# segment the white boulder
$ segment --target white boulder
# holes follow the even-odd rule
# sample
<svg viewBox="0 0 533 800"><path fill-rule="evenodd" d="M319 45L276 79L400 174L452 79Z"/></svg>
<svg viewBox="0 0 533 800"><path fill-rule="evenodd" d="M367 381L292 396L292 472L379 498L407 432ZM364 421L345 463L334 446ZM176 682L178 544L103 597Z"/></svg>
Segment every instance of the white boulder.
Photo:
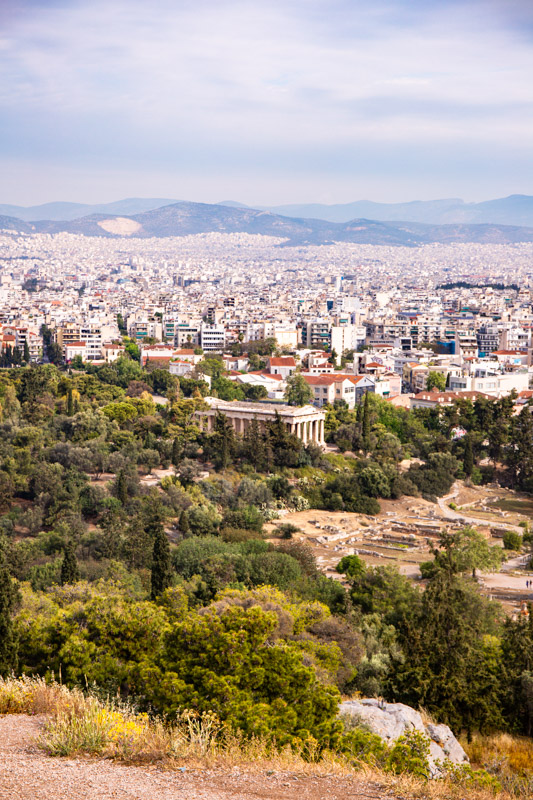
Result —
<svg viewBox="0 0 533 800"><path fill-rule="evenodd" d="M389 703L373 698L364 698L357 700L347 700L340 704L340 714L344 716L353 716L374 733L381 737L386 743L390 745L401 736L411 730L416 730L426 735L430 740L429 764L431 777L437 777L440 773L438 762L442 763L447 760L457 764L466 763L470 760L449 727L443 724L424 723L421 714L409 706L399 703Z"/></svg>

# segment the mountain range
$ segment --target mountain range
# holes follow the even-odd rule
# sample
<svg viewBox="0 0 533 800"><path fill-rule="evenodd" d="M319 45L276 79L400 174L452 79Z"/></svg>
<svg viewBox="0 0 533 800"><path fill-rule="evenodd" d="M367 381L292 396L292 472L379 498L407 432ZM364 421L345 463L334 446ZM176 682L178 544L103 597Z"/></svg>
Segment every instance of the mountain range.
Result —
<svg viewBox="0 0 533 800"><path fill-rule="evenodd" d="M131 215L115 214L93 214L69 221L46 220L29 222L8 216L0 216L0 228L27 233L54 233L67 232L89 236L101 236L117 238L131 237L138 238L180 236L211 232L261 234L284 239L286 245L321 245L336 242L350 242L379 245L395 245L412 246L434 242L472 242L502 244L533 241L533 228L488 224L460 224L432 225L402 221L393 223L367 219L355 219L341 223L309 218L288 217L268 211L228 205L179 202Z"/></svg>
<svg viewBox="0 0 533 800"><path fill-rule="evenodd" d="M84 204L68 202L52 202L40 205L26 207L7 204L0 204L0 216L12 217L28 222L41 220L68 221L95 214L106 214L129 215L136 214L178 202L174 199L148 198L128 198L122 200L104 204Z"/></svg>
<svg viewBox="0 0 533 800"><path fill-rule="evenodd" d="M391 204L360 201L345 204L327 205L316 204L298 205L286 205L269 208L273 213L301 217L315 217L334 222L345 222L355 218L366 218L383 221L417 222L436 225L451 224L494 224L533 227L533 196L521 195L512 195L508 197L477 203L466 203L459 199L444 199L432 201L419 201Z"/></svg>
<svg viewBox="0 0 533 800"><path fill-rule="evenodd" d="M452 224L491 224L533 227L533 196L523 195L512 195L508 197L477 203L466 203L458 198L388 204L363 200L344 204L296 204L272 206L256 206L258 210L271 212L276 215L294 218L311 218L340 223L362 218L388 222L415 222L435 225ZM0 204L0 216L12 217L26 221L69 221L96 214L122 215L131 216L181 202L176 199L148 198L128 198L123 200L102 204L88 204L57 202L28 207ZM250 209L248 205L229 200L216 204L233 208Z"/></svg>

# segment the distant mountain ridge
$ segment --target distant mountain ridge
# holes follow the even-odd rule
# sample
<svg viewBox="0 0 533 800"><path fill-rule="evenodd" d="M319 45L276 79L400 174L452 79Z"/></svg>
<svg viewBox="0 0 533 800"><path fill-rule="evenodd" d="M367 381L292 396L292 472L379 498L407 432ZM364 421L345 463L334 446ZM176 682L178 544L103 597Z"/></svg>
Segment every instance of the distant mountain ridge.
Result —
<svg viewBox="0 0 533 800"><path fill-rule="evenodd" d="M262 210L232 206L197 203L180 202L132 215L94 214L70 221L48 220L29 222L6 216L0 217L0 228L28 233L52 233L67 232L89 236L120 238L130 237L137 238L182 236L213 232L259 234L284 239L286 245L322 245L337 242L351 242L376 245L411 246L434 242L472 242L502 244L533 241L533 228L485 224L479 225L431 225L403 221L395 223L366 219L355 219L342 223L335 223L318 219L289 217Z"/></svg>
<svg viewBox="0 0 533 800"><path fill-rule="evenodd" d="M419 201L391 204L360 201L344 204L325 205L321 204L294 204L268 207L271 212L283 215L302 217L316 217L333 222L346 222L354 218L362 217L382 221L416 222L435 225L450 224L494 224L533 227L533 196L523 195L512 195L508 197L477 203L467 203L457 198L431 201Z"/></svg>
<svg viewBox="0 0 533 800"><path fill-rule="evenodd" d="M533 196L515 194L508 197L476 203L467 203L457 198L389 204L363 200L344 204L289 204L274 206L256 206L255 210L268 211L275 215L293 218L316 219L338 223L348 222L354 219L368 219L385 222L410 222L436 225L455 224L493 224L526 227L533 227ZM130 216L183 202L175 199L147 198L127 198L116 202L101 204L88 204L57 202L28 207L0 204L0 215L30 222L46 220L57 221L70 221L97 214L112 214ZM221 201L215 205L246 210L253 208L237 201Z"/></svg>
<svg viewBox="0 0 533 800"><path fill-rule="evenodd" d="M85 204L66 202L54 202L28 207L13 205L0 204L0 216L13 217L28 222L44 220L61 221L68 221L99 213L106 214L131 215L140 213L171 204L179 202L175 199L149 198L128 198L123 200L102 204Z"/></svg>

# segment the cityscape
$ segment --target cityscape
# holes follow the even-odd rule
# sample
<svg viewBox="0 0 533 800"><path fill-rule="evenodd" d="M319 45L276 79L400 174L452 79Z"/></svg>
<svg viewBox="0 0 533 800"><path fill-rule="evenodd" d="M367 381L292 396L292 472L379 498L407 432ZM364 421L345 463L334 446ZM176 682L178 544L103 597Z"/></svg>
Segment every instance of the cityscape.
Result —
<svg viewBox="0 0 533 800"><path fill-rule="evenodd" d="M533 800L533 4L517 0L151 0L1 0L0 16L0 800Z"/></svg>
<svg viewBox="0 0 533 800"><path fill-rule="evenodd" d="M284 240L260 235L214 233L150 239L88 237L74 234L24 234L4 229L0 239L2 354L21 364L27 346L27 363L49 362L50 344L54 344L53 362L67 366L79 361L99 365L114 361L125 353L124 337L138 346L140 363L149 369L161 366L175 376L197 376L202 353L222 357L226 379L235 385L235 398L245 399L240 387L255 386L265 400L283 402L287 378L298 370L314 392L311 402L318 407L343 399L351 409L367 389L404 408L431 407L475 391L496 399L515 393L517 406L529 399L532 364L532 314L533 244L527 243L509 245L464 243L423 245L418 247L378 246L346 243L318 246L282 247ZM271 343L268 362L247 359L247 342ZM429 373L439 373L438 381L427 395ZM44 343L43 325L49 338Z"/></svg>

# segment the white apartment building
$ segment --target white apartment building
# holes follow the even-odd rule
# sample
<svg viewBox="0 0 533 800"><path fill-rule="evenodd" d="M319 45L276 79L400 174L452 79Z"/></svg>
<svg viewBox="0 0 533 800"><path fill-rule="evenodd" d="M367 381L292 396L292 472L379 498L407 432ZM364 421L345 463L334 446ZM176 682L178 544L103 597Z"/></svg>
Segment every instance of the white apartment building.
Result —
<svg viewBox="0 0 533 800"><path fill-rule="evenodd" d="M202 323L200 329L200 345L204 352L219 352L224 350L225 342L225 330L223 325L210 325L206 323Z"/></svg>
<svg viewBox="0 0 533 800"><path fill-rule="evenodd" d="M337 355L336 363L340 364L342 354L348 350L357 350L358 347L365 342L366 334L366 329L352 324L346 324L348 325L332 326L330 331L331 343L331 350L334 350Z"/></svg>
<svg viewBox="0 0 533 800"><path fill-rule="evenodd" d="M191 323L179 323L175 325L174 334L174 343L176 347L199 346L200 344L200 325Z"/></svg>
<svg viewBox="0 0 533 800"><path fill-rule="evenodd" d="M84 341L86 346L86 353L85 360L90 361L100 360L102 357L102 330L100 324L87 323L80 326L80 336L79 341Z"/></svg>
<svg viewBox="0 0 533 800"><path fill-rule="evenodd" d="M449 388L451 392L464 391L472 391L481 392L494 397L502 397L511 393L513 389L519 392L529 389L529 375L527 371L521 371L519 372L510 372L498 374L489 374L455 377L451 376L449 382Z"/></svg>

